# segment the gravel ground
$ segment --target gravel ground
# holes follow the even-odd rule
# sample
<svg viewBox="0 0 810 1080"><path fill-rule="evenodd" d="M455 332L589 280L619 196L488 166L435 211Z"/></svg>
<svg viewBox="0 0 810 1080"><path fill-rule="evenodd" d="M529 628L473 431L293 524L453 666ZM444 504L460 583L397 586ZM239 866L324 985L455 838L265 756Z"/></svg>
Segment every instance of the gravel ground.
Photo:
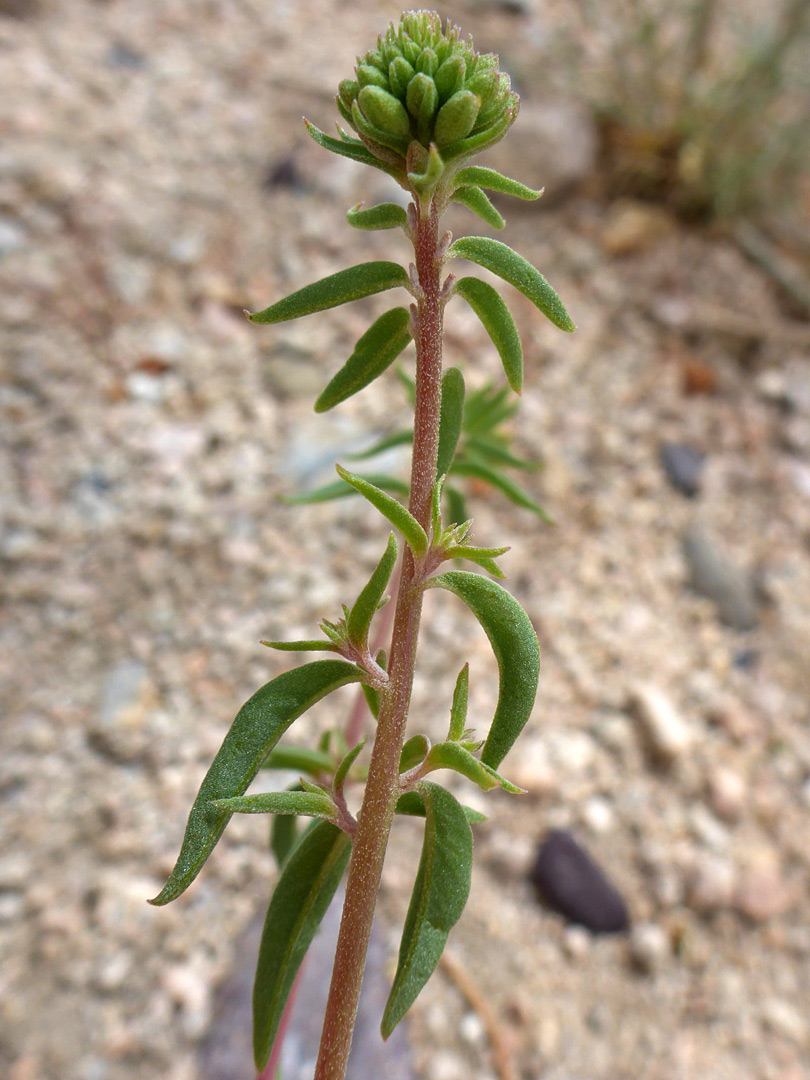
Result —
<svg viewBox="0 0 810 1080"><path fill-rule="evenodd" d="M295 510L278 501L283 492L327 478L335 459L406 418L394 377L318 419L310 404L380 305L367 301L282 328L251 328L240 312L363 257L407 257L404 239L350 231L342 215L354 202L392 196L384 181L309 144L299 114L330 128L334 87L399 6L314 0L305 9L287 2L1 2L0 7L0 566L0 667L4 699L0 772L0 1074L12 1080L203 1080L199 1049L221 1019L215 987L248 963L237 946L268 894L274 872L259 822L236 818L198 883L167 909L146 906L171 868L192 796L239 703L287 663L256 644L263 637L305 635L352 597L381 551L386 529L355 501ZM541 322L521 297L514 305L526 345L527 388L514 428L517 446L546 465L532 485L558 523L549 529L484 490L471 494L479 543L512 542L504 567L537 628L544 660L534 722L503 770L530 790L521 800L456 786L491 818L479 831L471 903L451 939L453 953L491 1003L524 1080L618 1080L625 1077L796 1080L810 1076L808 880L810 876L810 380L807 348L768 333L784 319L775 287L726 240L629 206L604 207L579 190L543 209L510 208L505 236L550 277L581 329L572 338ZM571 829L623 893L633 918L630 933L596 938L540 907L526 878L537 841L549 826ZM414 699L414 724L441 735L455 671L471 659L471 722L482 725L494 706L494 663L481 630L445 595L430 596ZM408 1035L419 1080L497 1076L484 1023L442 971L415 1005ZM448 13L528 73L539 20L472 3ZM420 841L415 822L398 823L381 893L381 925L392 963ZM448 360L463 363L472 384L499 375L489 345L472 315L448 309ZM763 328L752 336L674 329L655 314L699 299L745 316ZM696 499L676 491L660 463L661 443L684 444L705 455ZM520 137L522 115L511 137L519 179L551 187L555 161L540 137ZM349 687L299 720L289 738L306 743L353 702ZM582 118L562 125L587 172L592 136ZM525 121L545 108L525 76ZM459 212L450 223L458 232L476 227ZM560 102L556 119L580 113Z"/></svg>

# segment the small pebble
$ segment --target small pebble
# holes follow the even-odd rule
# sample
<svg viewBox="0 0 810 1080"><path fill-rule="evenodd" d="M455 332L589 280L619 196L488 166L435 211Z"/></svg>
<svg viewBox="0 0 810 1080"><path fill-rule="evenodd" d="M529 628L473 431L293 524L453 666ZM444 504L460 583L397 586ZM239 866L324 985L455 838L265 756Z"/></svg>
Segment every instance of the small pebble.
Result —
<svg viewBox="0 0 810 1080"><path fill-rule="evenodd" d="M741 816L746 802L747 786L745 781L737 772L726 766L720 765L712 768L709 773L707 782L710 806L716 815L727 822L737 822Z"/></svg>
<svg viewBox="0 0 810 1080"><path fill-rule="evenodd" d="M749 866L743 871L735 897L735 908L754 922L761 923L784 914L793 908L797 900L796 892L788 884L784 878L776 857L770 853L763 853L752 860Z"/></svg>
<svg viewBox="0 0 810 1080"><path fill-rule="evenodd" d="M703 454L686 445L677 443L663 443L660 448L660 458L667 477L674 488L691 499L698 494L700 487L700 478L705 458Z"/></svg>
<svg viewBox="0 0 810 1080"><path fill-rule="evenodd" d="M776 1033L784 1036L798 1044L806 1044L809 1036L807 1020L792 1003L780 998L770 998L763 1005L763 1018L767 1026Z"/></svg>
<svg viewBox="0 0 810 1080"><path fill-rule="evenodd" d="M641 971L649 974L660 970L671 951L669 939L663 928L653 923L639 923L633 927L630 937L630 952L633 963Z"/></svg>
<svg viewBox="0 0 810 1080"><path fill-rule="evenodd" d="M593 832L601 835L608 832L613 828L615 821L615 814L612 804L605 798L601 796L593 796L584 803L582 810L582 816L585 823Z"/></svg>
<svg viewBox="0 0 810 1080"><path fill-rule="evenodd" d="M704 855L694 864L688 885L687 897L690 907L699 913L708 914L731 906L734 896L737 883L737 875L734 865L728 860L714 855Z"/></svg>
<svg viewBox="0 0 810 1080"><path fill-rule="evenodd" d="M560 829L553 829L547 834L539 849L530 877L537 890L539 898L570 921L584 927L594 933L614 933L627 929L629 922L627 908L620 894L592 859L570 834Z"/></svg>
<svg viewBox="0 0 810 1080"><path fill-rule="evenodd" d="M701 528L694 524L684 534L682 542L683 555L689 572L690 582L696 592L714 602L721 621L735 630L752 630L760 621L754 586L751 575L738 568L719 550Z"/></svg>
<svg viewBox="0 0 810 1080"><path fill-rule="evenodd" d="M664 764L671 764L690 750L693 740L691 729L667 695L660 688L648 683L638 683L630 690L630 702L634 713L640 724L648 746L658 761Z"/></svg>
<svg viewBox="0 0 810 1080"><path fill-rule="evenodd" d="M588 930L581 926L577 925L573 925L566 928L563 939L566 953L571 959L578 960L583 958L588 952L591 946L591 935Z"/></svg>

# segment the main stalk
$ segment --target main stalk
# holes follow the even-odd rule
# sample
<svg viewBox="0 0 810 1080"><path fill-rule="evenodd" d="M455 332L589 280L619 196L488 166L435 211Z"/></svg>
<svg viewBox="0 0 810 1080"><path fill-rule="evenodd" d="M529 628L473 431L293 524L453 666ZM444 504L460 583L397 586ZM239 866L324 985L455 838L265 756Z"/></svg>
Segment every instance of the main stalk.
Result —
<svg viewBox="0 0 810 1080"><path fill-rule="evenodd" d="M344 1080L353 1033L370 934L389 833L399 792L399 764L411 697L423 592L421 583L415 580L415 565L410 550L406 548L398 593L389 657L389 682L381 697L380 714L356 836L353 843L336 954L314 1080ZM443 306L441 296L441 261L439 255L438 214L433 210L418 214L414 240L416 270L421 291L415 321L416 369L414 434L409 509L429 534L431 498L436 476L441 396Z"/></svg>

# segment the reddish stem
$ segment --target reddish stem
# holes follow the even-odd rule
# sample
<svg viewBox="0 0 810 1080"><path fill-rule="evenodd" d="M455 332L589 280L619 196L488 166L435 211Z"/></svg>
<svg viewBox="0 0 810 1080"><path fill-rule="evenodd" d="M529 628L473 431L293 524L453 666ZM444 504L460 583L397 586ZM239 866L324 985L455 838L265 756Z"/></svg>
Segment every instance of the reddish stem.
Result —
<svg viewBox="0 0 810 1080"><path fill-rule="evenodd" d="M344 1080L348 1060L372 922L391 822L399 793L399 764L411 695L423 590L416 578L412 552L406 548L397 600L389 662L389 683L381 694L381 708L364 797L350 859L345 899L318 1060L314 1080ZM441 262L438 252L438 215L434 210L428 215L419 214L414 239L417 276L422 290L415 321L416 367L416 400L409 509L427 531L430 525L431 498L436 476L441 390L442 338Z"/></svg>

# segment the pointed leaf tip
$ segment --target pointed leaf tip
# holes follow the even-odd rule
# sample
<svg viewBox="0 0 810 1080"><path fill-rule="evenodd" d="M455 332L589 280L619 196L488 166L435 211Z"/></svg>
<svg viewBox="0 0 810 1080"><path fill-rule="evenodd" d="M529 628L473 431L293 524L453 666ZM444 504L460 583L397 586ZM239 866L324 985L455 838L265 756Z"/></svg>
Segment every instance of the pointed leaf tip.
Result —
<svg viewBox="0 0 810 1080"><path fill-rule="evenodd" d="M544 189L535 190L492 169L479 166L468 166L460 171L456 176L456 183L463 185L475 185L482 188L504 194L511 195L524 200L535 200L541 197Z"/></svg>
<svg viewBox="0 0 810 1080"><path fill-rule="evenodd" d="M358 476L347 471L338 464L336 469L340 477L375 506L403 536L416 557L421 557L427 550L428 544L426 532L419 523L402 504L377 487Z"/></svg>
<svg viewBox="0 0 810 1080"><path fill-rule="evenodd" d="M363 648L367 645L369 627L391 577L398 554L398 548L395 535L391 533L384 553L367 584L363 589L352 608L347 620L348 639L356 646Z"/></svg>
<svg viewBox="0 0 810 1080"><path fill-rule="evenodd" d="M286 860L268 908L260 946L253 992L253 1045L256 1068L260 1073L267 1065L278 1028L294 979L343 875L350 853L350 839L330 822L319 821L305 834Z"/></svg>
<svg viewBox="0 0 810 1080"><path fill-rule="evenodd" d="M410 314L406 308L398 307L381 315L359 339L352 354L341 369L333 377L317 399L314 408L319 413L327 411L363 389L386 370L410 342L411 338L409 327Z"/></svg>
<svg viewBox="0 0 810 1080"><path fill-rule="evenodd" d="M422 853L402 936L397 970L381 1024L382 1037L387 1039L404 1016L437 966L450 931L461 916L469 894L472 863L472 832L464 810L451 794L439 785L423 781L416 790L425 805L426 819ZM418 806L405 812L419 812ZM397 806L409 799L404 795Z"/></svg>
<svg viewBox="0 0 810 1080"><path fill-rule="evenodd" d="M472 185L459 187L453 194L452 201L460 203L475 213L487 224L495 229L500 230L504 228L505 222L502 216L482 189Z"/></svg>
<svg viewBox="0 0 810 1080"><path fill-rule="evenodd" d="M499 669L499 696L496 709L480 760L492 768L497 768L519 735L529 718L534 704L539 675L539 644L532 624L522 607L501 585L480 575L463 571L451 571L428 580L428 587L446 589L464 601L478 620L490 641Z"/></svg>
<svg viewBox="0 0 810 1080"><path fill-rule="evenodd" d="M263 310L249 315L250 321L259 324L273 324L294 319L334 307L396 287L410 287L407 272L398 264L386 261L370 261L343 270L305 286Z"/></svg>
<svg viewBox="0 0 810 1080"><path fill-rule="evenodd" d="M509 386L519 395L522 389L523 369L523 355L521 342L516 326L507 306L497 291L487 283L477 278L465 277L456 282L454 291L463 297L478 317L499 353Z"/></svg>
<svg viewBox="0 0 810 1080"><path fill-rule="evenodd" d="M221 836L231 815L229 811L212 808L211 801L243 795L272 748L291 723L316 702L340 686L361 680L362 673L356 666L345 661L332 659L315 661L277 676L253 695L239 711L203 781L191 810L177 862L163 890L149 902L159 907L179 897L195 879Z"/></svg>
<svg viewBox="0 0 810 1080"><path fill-rule="evenodd" d="M448 252L448 256L468 259L502 278L523 293L557 327L567 332L573 332L576 328L557 294L540 272L521 256L500 241L485 237L462 237L454 242Z"/></svg>

